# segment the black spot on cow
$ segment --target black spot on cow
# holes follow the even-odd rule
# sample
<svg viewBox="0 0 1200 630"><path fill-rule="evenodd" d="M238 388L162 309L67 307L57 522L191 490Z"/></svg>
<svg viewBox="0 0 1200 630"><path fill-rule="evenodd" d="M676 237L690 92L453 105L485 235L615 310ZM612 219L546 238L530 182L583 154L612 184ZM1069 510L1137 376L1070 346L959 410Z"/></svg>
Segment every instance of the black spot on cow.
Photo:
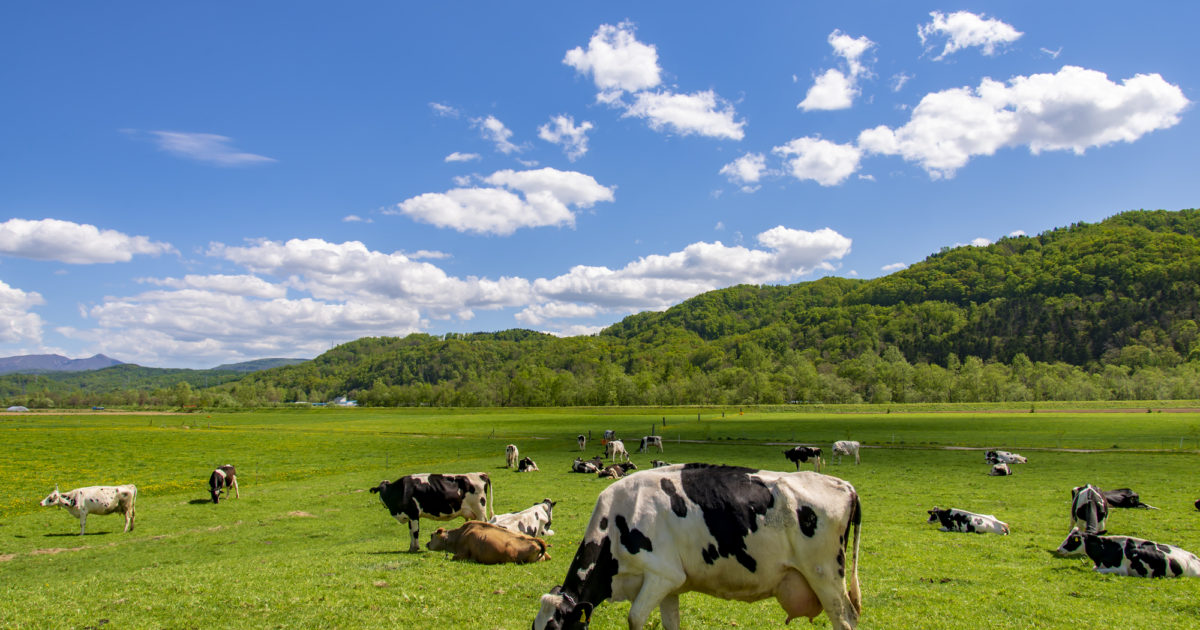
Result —
<svg viewBox="0 0 1200 630"><path fill-rule="evenodd" d="M560 592L570 597L582 605L587 604L589 609L612 597L612 581L619 571L619 563L612 554L610 538L605 536L597 541L586 541L580 545L568 571Z"/></svg>
<svg viewBox="0 0 1200 630"><path fill-rule="evenodd" d="M839 548L837 556L837 561L839 568L838 570L839 576L844 578L845 574L845 554L843 549Z"/></svg>
<svg viewBox="0 0 1200 630"><path fill-rule="evenodd" d="M797 511L797 519L801 530L804 535L811 538L815 535L818 524L818 518L816 513L809 505L803 505Z"/></svg>
<svg viewBox="0 0 1200 630"><path fill-rule="evenodd" d="M677 517L682 518L687 517L687 507L684 499L678 492L674 483L669 478L663 477L659 483L663 491L668 495L672 511Z"/></svg>
<svg viewBox="0 0 1200 630"><path fill-rule="evenodd" d="M1085 535L1083 538L1087 555L1092 559L1096 566L1108 568L1120 567L1124 557L1122 546L1120 542L1093 535Z"/></svg>
<svg viewBox="0 0 1200 630"><path fill-rule="evenodd" d="M600 531L606 531L608 528L608 520L607 516L603 516L600 521L599 526Z"/></svg>
<svg viewBox="0 0 1200 630"><path fill-rule="evenodd" d="M706 527L716 542L717 551L720 557L733 557L750 572L756 572L757 560L746 552L745 537L758 530L758 519L774 506L774 498L766 484L752 477L757 471L748 468L702 464L685 464L680 473L684 494L694 503L700 507Z"/></svg>
<svg viewBox="0 0 1200 630"><path fill-rule="evenodd" d="M718 550L715 545L710 543L701 553L703 559L707 564L712 565L719 556Z"/></svg>
<svg viewBox="0 0 1200 630"><path fill-rule="evenodd" d="M652 542L638 528L630 529L624 515L619 515L615 517L615 523L619 532L619 542L632 554L636 554L642 550L653 552Z"/></svg>

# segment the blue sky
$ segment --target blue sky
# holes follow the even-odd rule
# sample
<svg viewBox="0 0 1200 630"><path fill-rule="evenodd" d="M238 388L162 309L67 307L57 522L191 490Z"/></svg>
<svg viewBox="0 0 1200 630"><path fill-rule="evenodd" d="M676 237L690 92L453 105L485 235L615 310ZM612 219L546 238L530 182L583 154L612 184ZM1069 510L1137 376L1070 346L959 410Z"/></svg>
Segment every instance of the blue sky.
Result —
<svg viewBox="0 0 1200 630"><path fill-rule="evenodd" d="M1194 109L1200 84L1194 3L961 3L549 3L181 3L9 3L0 10L0 82L0 356L44 352L83 358L95 353L154 367L200 367L269 356L308 357L362 336L531 329L566 335L592 333L634 312L668 307L701 292L741 283L781 285L831 275L864 278L884 276L947 246L976 245L1139 209L1196 207L1200 142Z"/></svg>

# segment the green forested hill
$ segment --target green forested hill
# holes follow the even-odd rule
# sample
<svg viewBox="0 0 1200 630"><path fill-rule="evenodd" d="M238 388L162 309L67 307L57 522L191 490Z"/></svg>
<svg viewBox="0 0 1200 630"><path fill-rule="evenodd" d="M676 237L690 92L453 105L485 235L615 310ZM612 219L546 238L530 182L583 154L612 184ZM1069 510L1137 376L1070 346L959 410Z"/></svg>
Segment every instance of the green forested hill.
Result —
<svg viewBox="0 0 1200 630"><path fill-rule="evenodd" d="M1038 235L1007 238L989 246L946 249L905 270L874 280L828 278L787 286L737 286L700 295L667 310L632 315L595 336L561 339L529 331L361 339L338 347L307 364L258 373L228 387L243 394L248 387L276 400L318 400L345 393L366 404L527 405L733 403L1174 398L1200 398L1200 345L1197 328L1200 300L1200 211L1130 211L1096 224L1077 224Z"/></svg>

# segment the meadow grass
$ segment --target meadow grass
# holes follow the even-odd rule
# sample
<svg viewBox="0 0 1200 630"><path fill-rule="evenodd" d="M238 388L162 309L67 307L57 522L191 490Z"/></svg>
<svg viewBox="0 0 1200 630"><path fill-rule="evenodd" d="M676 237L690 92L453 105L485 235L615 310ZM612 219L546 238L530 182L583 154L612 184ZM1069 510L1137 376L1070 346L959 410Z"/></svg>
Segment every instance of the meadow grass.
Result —
<svg viewBox="0 0 1200 630"><path fill-rule="evenodd" d="M1086 560L1050 556L1067 532L1070 487L1090 482L1105 488L1131 486L1159 511L1118 510L1110 518L1109 531L1200 550L1196 448L1185 443L1200 424L1199 413L983 413L916 410L909 413L793 413L755 410L649 408L542 410L298 410L204 415L47 414L0 417L1 471L7 486L0 505L0 628L528 628L541 594L561 581L585 527L597 494L612 482L566 472L578 452L574 436L592 432L585 456L596 454L603 429L616 429L633 451L652 423L665 440L665 454L633 454L640 467L658 458L674 462L698 461L787 470L778 442L827 444L848 437L865 442L862 465L829 465L825 471L853 482L863 499L864 521L860 560L865 628L1070 628L1098 623L1121 628L1200 627L1200 579L1152 580L1096 575ZM557 500L550 561L531 565L485 566L453 562L440 553L407 554L407 533L366 488L411 472L488 472L493 479L496 507L501 512L523 509L547 497ZM36 505L57 484L64 490L86 484L135 483L139 488L137 528L125 535L118 516L91 516L87 536L76 536L78 523L63 510ZM681 601L684 628L780 628L785 614L773 600L749 604L690 594ZM1013 527L1010 536L941 533L923 521L933 505L993 514ZM238 466L242 497L214 505L208 502L205 482L211 469L226 462ZM1010 478L989 477L980 450L940 450L945 446L1006 448L1030 457ZM511 442L539 463L541 473L519 474L504 469L504 445ZM592 617L595 630L625 628L626 603L606 603ZM421 544L440 523L421 521Z"/></svg>

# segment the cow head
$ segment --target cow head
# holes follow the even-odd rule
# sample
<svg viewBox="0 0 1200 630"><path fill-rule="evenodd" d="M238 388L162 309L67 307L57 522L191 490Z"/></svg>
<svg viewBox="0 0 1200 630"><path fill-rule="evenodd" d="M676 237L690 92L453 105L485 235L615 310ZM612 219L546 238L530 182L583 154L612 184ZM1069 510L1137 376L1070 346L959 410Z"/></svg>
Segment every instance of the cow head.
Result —
<svg viewBox="0 0 1200 630"><path fill-rule="evenodd" d="M941 510L935 505L934 508L926 511L930 515L926 523L936 523L940 522L940 514L947 513L950 511L948 510Z"/></svg>
<svg viewBox="0 0 1200 630"><path fill-rule="evenodd" d="M41 506L49 507L56 506L68 506L72 505L71 501L65 496L61 494L57 485L54 490L54 491L43 499L40 503Z"/></svg>
<svg viewBox="0 0 1200 630"><path fill-rule="evenodd" d="M1065 557L1081 555L1085 553L1083 535L1077 527L1074 527L1056 551L1057 555Z"/></svg>
<svg viewBox="0 0 1200 630"><path fill-rule="evenodd" d="M532 630L587 630L590 623L590 617L594 608L592 604L587 602L576 602L574 598L567 594L561 592L561 587L556 586L550 593L542 596L541 601L541 607L532 625Z"/></svg>
<svg viewBox="0 0 1200 630"><path fill-rule="evenodd" d="M390 486L390 482L386 480L382 480L378 486L369 488L370 493L384 494L389 486Z"/></svg>
<svg viewBox="0 0 1200 630"><path fill-rule="evenodd" d="M446 550L449 538L447 530L444 528L438 528L431 536L429 543L425 546L432 551L441 551Z"/></svg>

